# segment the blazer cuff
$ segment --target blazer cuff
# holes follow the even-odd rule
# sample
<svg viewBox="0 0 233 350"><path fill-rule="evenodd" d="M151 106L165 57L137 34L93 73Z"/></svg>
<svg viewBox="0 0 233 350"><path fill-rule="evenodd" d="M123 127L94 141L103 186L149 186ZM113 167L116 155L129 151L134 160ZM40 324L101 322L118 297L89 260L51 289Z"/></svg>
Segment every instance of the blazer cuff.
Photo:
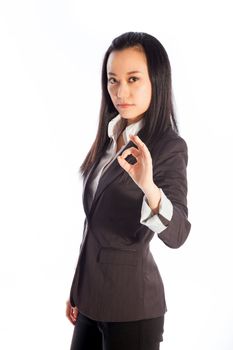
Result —
<svg viewBox="0 0 233 350"><path fill-rule="evenodd" d="M140 223L145 225L150 228L153 232L158 233L159 233L166 229L172 217L173 213L173 206L171 202L164 193L161 187L160 189L159 187L161 195L161 198L159 206L159 212L156 214L154 214L149 205L147 199L145 195L143 197L141 212L141 216Z"/></svg>

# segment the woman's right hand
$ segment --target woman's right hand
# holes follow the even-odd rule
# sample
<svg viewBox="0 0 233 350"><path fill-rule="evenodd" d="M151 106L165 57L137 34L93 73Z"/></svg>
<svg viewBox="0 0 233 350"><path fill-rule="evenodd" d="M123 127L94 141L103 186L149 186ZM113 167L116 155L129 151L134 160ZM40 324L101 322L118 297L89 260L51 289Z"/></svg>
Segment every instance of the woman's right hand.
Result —
<svg viewBox="0 0 233 350"><path fill-rule="evenodd" d="M71 306L70 300L67 300L66 305L66 315L67 317L74 326L75 324L77 319L78 313L78 308L76 306L74 307Z"/></svg>

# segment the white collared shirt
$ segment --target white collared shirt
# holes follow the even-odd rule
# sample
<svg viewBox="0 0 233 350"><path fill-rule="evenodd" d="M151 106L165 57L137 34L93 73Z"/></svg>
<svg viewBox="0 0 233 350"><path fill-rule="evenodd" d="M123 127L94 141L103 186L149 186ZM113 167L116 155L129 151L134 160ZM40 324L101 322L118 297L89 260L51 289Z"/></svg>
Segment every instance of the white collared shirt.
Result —
<svg viewBox="0 0 233 350"><path fill-rule="evenodd" d="M129 134L136 135L143 126L144 124L144 120L143 118L138 121L127 126L125 128L122 135L125 143L119 150L116 154L117 144L117 140L125 125L120 113L109 122L108 127L108 135L111 140L108 146L104 155L103 155L94 171L92 179L90 186L91 193L88 200L92 201L98 185L101 176L115 159L128 142L130 141ZM141 213L140 223L145 225L151 229L154 233L159 233L166 229L166 227L160 219L159 214L163 216L166 220L170 221L172 217L173 213L173 206L171 202L164 193L162 189L159 187L161 194L161 201L160 201L158 214L154 214L151 208L149 207L147 199L145 195L143 197Z"/></svg>

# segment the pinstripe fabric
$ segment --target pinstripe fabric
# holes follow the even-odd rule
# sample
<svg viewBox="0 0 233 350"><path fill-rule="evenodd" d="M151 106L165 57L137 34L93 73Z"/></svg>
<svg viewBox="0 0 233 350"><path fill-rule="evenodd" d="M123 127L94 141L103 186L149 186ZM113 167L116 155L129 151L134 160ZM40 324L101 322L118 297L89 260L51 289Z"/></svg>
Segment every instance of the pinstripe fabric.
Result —
<svg viewBox="0 0 233 350"><path fill-rule="evenodd" d="M123 170L115 159L101 177L91 205L87 200L87 195L90 190L91 179L98 161L95 163L84 182L83 193L83 204L86 215L84 226L83 237L76 269L70 291L70 299L72 306L76 305L83 314L92 319L105 322L112 321L124 322L158 317L164 315L167 309L166 305L163 282L158 268L149 248L149 243L153 239L155 232L140 222L142 203L144 195L132 179L124 180ZM156 142L151 154L153 162L153 175L154 181L172 203L173 211L171 219L164 230L156 234L168 247L177 248L184 243L192 227L188 220L187 197L187 185L186 170L188 159L187 143L170 128ZM132 146L132 140L122 150Z"/></svg>
<svg viewBox="0 0 233 350"><path fill-rule="evenodd" d="M88 205L90 206L93 200L100 178L109 167L116 158L121 152L124 146L116 153L117 145L117 141L119 134L122 132L123 137L125 144L127 144L130 140L129 135L130 133L136 135L143 126L144 124L144 120L143 118L136 122L129 125L122 131L122 127L124 126L124 121L119 114L111 120L108 125L108 135L110 139L110 143L106 150L105 154L103 154L92 174L92 178L89 183L88 200ZM158 210L158 214L154 214L149 206L145 194L143 197L141 211L141 217L140 222L145 225L149 227L153 232L159 233L165 229L172 216L173 211L173 207L170 201L166 196L160 187L161 198Z"/></svg>

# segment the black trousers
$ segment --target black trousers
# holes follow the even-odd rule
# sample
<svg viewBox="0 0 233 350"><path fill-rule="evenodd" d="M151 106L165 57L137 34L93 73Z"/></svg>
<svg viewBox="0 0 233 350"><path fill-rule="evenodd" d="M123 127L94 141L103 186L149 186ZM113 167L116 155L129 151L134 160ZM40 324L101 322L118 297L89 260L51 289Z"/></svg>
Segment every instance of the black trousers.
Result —
<svg viewBox="0 0 233 350"><path fill-rule="evenodd" d="M79 312L74 328L74 330L70 350L159 350L161 341L163 341L163 336L164 316L136 321L122 322L102 322L93 320Z"/></svg>

